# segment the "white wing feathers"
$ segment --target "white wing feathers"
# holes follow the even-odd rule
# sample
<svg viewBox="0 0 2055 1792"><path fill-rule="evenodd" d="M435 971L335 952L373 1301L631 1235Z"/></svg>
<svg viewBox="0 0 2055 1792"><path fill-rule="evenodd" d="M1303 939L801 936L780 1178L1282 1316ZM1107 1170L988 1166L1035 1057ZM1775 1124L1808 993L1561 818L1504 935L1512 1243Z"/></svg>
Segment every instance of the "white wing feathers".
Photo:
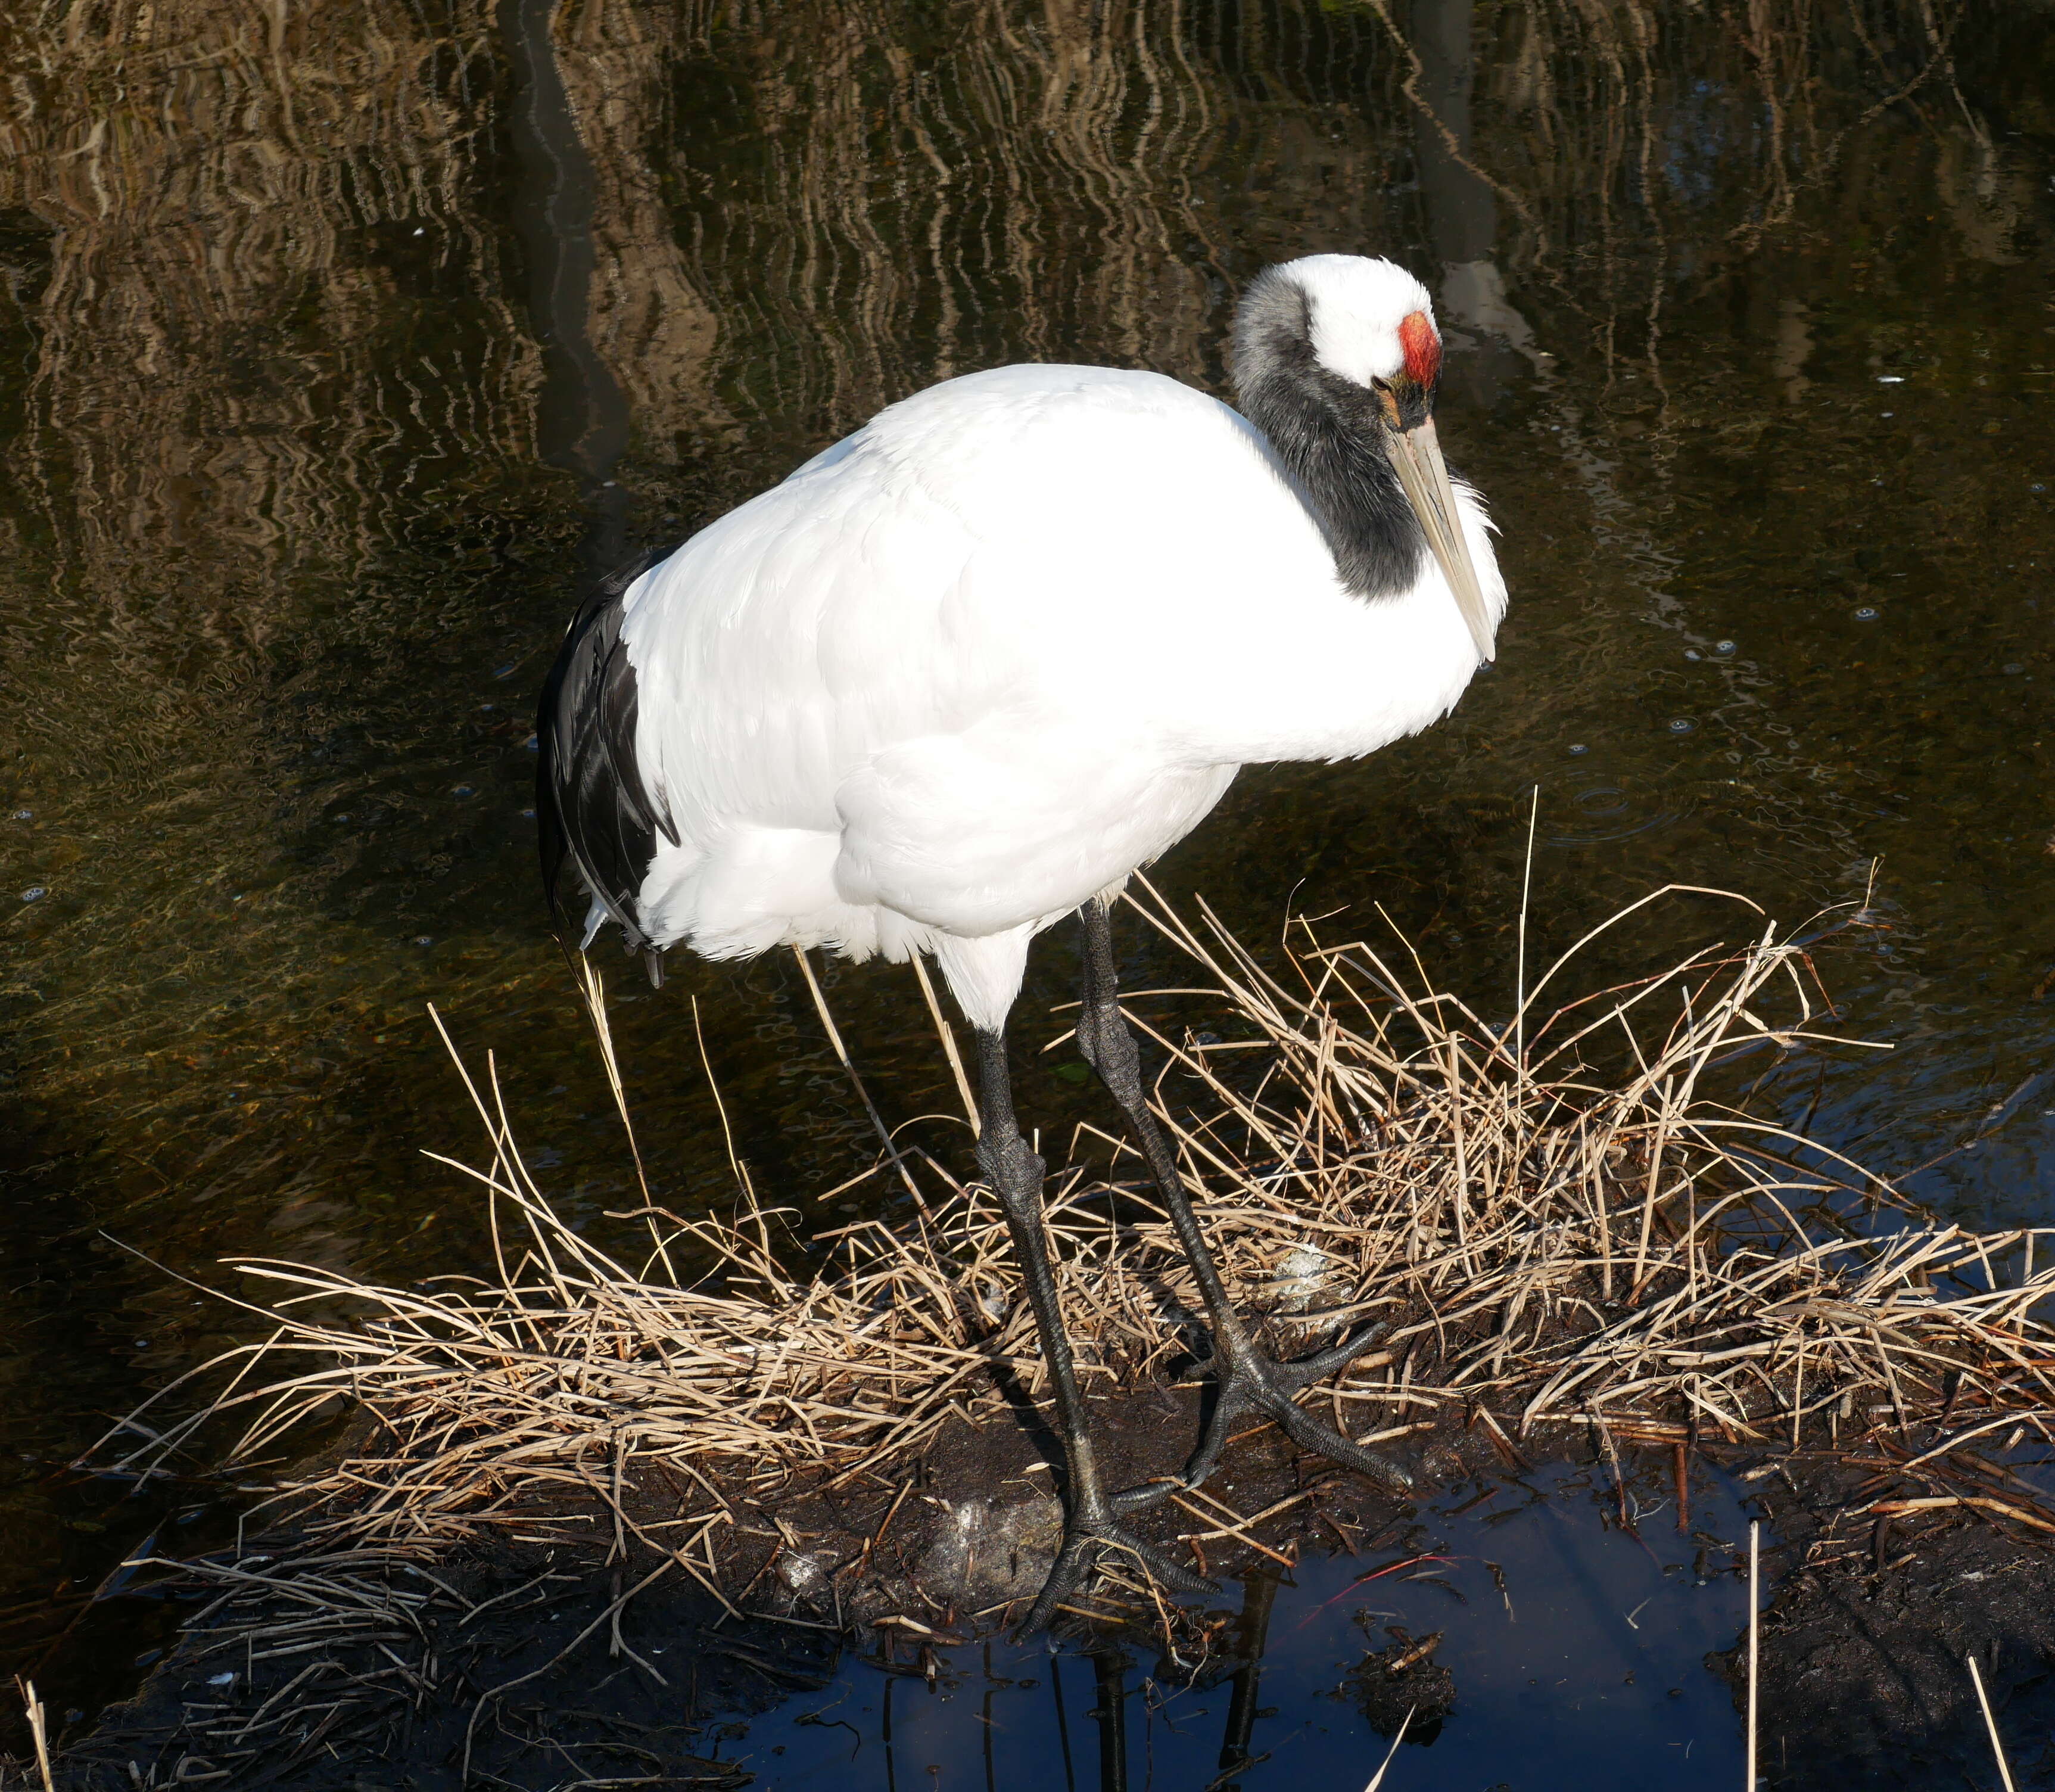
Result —
<svg viewBox="0 0 2055 1792"><path fill-rule="evenodd" d="M1435 719L1462 690L1475 661L1461 618L1431 562L1411 596L1367 605L1343 591L1320 532L1260 435L1227 406L1161 376L1084 368L1013 367L955 380L906 400L696 537L629 592L621 630L641 692L637 755L680 829L681 845L661 845L641 889L645 930L714 956L745 955L784 941L833 945L854 955L933 949L974 1022L994 1024L1015 996L1031 934L1163 851L1203 819L1245 761L1366 753Z"/></svg>

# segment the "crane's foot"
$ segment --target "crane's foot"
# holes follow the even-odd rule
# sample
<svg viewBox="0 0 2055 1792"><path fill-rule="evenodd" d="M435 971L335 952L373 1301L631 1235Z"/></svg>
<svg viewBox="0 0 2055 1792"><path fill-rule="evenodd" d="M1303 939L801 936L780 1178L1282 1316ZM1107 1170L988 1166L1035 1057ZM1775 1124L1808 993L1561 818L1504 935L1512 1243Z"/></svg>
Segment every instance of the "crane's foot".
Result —
<svg viewBox="0 0 2055 1792"><path fill-rule="evenodd" d="M1340 1344L1296 1362L1279 1363L1258 1349L1244 1336L1225 1344L1216 1336L1214 1358L1194 1370L1216 1380L1218 1391L1200 1448L1187 1464L1182 1478L1185 1486L1196 1488L1212 1474L1237 1421L1254 1414L1272 1420L1298 1447L1359 1472L1393 1493L1407 1494L1414 1486L1410 1474L1399 1465L1354 1443L1299 1407L1294 1396L1365 1354L1387 1329L1379 1324L1370 1327Z"/></svg>
<svg viewBox="0 0 2055 1792"><path fill-rule="evenodd" d="M1059 1608L1091 1585L1102 1566L1126 1563L1143 1566L1161 1585L1178 1593L1202 1595L1218 1593L1218 1585L1181 1563L1159 1548L1134 1537L1110 1518L1083 1519L1067 1516L1063 1540L1054 1565L1020 1633L1029 1636L1047 1628ZM1114 1502L1130 1508L1161 1498L1167 1489L1159 1486L1133 1490L1149 1498L1119 1495Z"/></svg>

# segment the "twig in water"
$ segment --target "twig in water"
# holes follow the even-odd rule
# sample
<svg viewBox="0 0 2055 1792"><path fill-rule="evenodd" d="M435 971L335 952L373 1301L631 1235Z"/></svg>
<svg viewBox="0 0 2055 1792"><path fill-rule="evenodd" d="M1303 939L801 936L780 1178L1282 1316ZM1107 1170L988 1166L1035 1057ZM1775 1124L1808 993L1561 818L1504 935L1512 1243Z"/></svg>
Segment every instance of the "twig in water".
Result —
<svg viewBox="0 0 2055 1792"><path fill-rule="evenodd" d="M1982 1679L1975 1656L1972 1653L1966 1659L2001 1776L2004 1792L2015 1792L2014 1784Z"/></svg>
<svg viewBox="0 0 2055 1792"><path fill-rule="evenodd" d="M1363 1792L1379 1792L1386 1771L1403 1740L1412 1717L1417 1710L1416 1707L1410 1707L1402 1722L1383 1761L1365 1788Z"/></svg>
<svg viewBox="0 0 2055 1792"><path fill-rule="evenodd" d="M1756 1792L1757 1783L1757 1697L1759 1647L1759 1521L1750 1521L1749 1553L1746 1751L1745 1792Z"/></svg>
<svg viewBox="0 0 2055 1792"><path fill-rule="evenodd" d="M53 1781L48 1746L45 1709L32 1682L18 1679L15 1684L25 1706L25 1713L34 1743L41 1782L45 1792L53 1792Z"/></svg>

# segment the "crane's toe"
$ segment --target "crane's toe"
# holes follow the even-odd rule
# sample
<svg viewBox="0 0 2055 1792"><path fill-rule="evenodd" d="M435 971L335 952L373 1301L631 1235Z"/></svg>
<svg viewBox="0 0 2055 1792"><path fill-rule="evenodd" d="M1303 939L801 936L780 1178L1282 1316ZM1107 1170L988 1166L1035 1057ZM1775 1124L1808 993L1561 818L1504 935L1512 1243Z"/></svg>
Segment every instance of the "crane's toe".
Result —
<svg viewBox="0 0 2055 1792"><path fill-rule="evenodd" d="M1031 1636L1046 1628L1062 1606L1090 1586L1104 1566L1140 1564L1163 1586L1175 1593L1193 1595L1217 1593L1219 1585L1180 1562L1158 1547L1139 1540L1110 1519L1091 1521L1067 1520L1063 1544L1048 1576L1020 1633Z"/></svg>
<svg viewBox="0 0 2055 1792"><path fill-rule="evenodd" d="M1147 1509L1162 1502L1172 1494L1184 1489L1189 1484L1181 1477L1169 1476L1158 1478L1108 1495L1106 1503L1115 1514L1125 1514Z"/></svg>
<svg viewBox="0 0 2055 1792"><path fill-rule="evenodd" d="M1297 1406L1295 1395L1367 1352L1386 1328L1375 1324L1337 1346L1295 1362L1280 1364L1243 1338L1217 1354L1215 1360L1199 1368L1217 1382L1218 1391L1200 1447L1187 1465L1182 1480L1188 1487L1200 1486L1216 1468L1236 1420L1252 1413L1268 1417L1301 1447L1364 1474L1391 1492L1404 1495L1413 1491L1413 1478L1404 1467L1355 1443Z"/></svg>
<svg viewBox="0 0 2055 1792"><path fill-rule="evenodd" d="M1391 1493L1404 1495L1414 1491L1413 1475L1400 1465L1359 1445L1317 1420L1287 1396L1273 1408L1265 1408L1291 1439L1301 1447L1365 1475Z"/></svg>
<svg viewBox="0 0 2055 1792"><path fill-rule="evenodd" d="M1280 1376L1290 1379L1297 1388L1308 1387L1366 1355L1385 1335L1390 1328L1382 1322L1369 1325L1339 1344L1291 1364L1272 1365Z"/></svg>

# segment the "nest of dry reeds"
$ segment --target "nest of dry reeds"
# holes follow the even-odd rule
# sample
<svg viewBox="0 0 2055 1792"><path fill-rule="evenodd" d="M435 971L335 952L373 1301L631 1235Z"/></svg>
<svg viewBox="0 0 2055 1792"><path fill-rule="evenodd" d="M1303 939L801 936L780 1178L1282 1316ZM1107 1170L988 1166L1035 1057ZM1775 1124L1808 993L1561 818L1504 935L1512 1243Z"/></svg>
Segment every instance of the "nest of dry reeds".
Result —
<svg viewBox="0 0 2055 1792"><path fill-rule="evenodd" d="M1769 927L1639 981L1564 1001L1560 994L1598 929L1532 985L1511 1021L1494 1028L1429 983L1417 957L1294 930L1280 968L1266 968L1207 912L1193 926L1148 893L1134 906L1191 957L1217 994L1205 1032L1149 1026L1144 998L1130 1011L1168 1056L1155 1090L1230 1285L1290 1343L1310 1346L1374 1316L1389 1324L1382 1347L1315 1395L1352 1436L1390 1439L1454 1419L1487 1427L1511 1454L1540 1426L1589 1427L1607 1443L1828 1445L1932 1423L1947 1434L1922 1461L2002 1426L2045 1428L2055 1414L2055 1336L2034 1311L2055 1286L2055 1253L2036 1269L2033 1233L1978 1235L1926 1222L1881 1179L1718 1096L1748 1053L1837 1049L1805 944ZM152 1473L232 1418L231 1462L255 1461L344 1399L373 1418L373 1445L283 1490L327 1546L432 1546L475 1537L546 1499L614 1502L628 1459L659 1458L688 1478L845 1478L913 1453L950 1417L1007 1424L996 1371L1036 1387L1042 1364L998 1208L988 1190L909 1152L892 1163L921 1198L907 1226L863 1221L830 1233L802 1270L786 1222L749 1190L736 1223L644 1209L654 1248L633 1268L563 1224L519 1148L495 1081L465 1075L489 1147L475 1176L491 1210L499 1264L492 1278L391 1287L273 1260L235 1265L279 1289L269 1336L208 1366L227 1383L161 1431L146 1412L113 1433L100 1459L128 1473ZM1146 1182L1105 1172L1053 1175L1048 1202L1068 1325L1087 1370L1126 1384L1166 1374L1192 1352L1197 1298ZM676 1558L716 1584L718 1560L705 1528ZM673 1265L712 1260L716 1270L688 1281Z"/></svg>

